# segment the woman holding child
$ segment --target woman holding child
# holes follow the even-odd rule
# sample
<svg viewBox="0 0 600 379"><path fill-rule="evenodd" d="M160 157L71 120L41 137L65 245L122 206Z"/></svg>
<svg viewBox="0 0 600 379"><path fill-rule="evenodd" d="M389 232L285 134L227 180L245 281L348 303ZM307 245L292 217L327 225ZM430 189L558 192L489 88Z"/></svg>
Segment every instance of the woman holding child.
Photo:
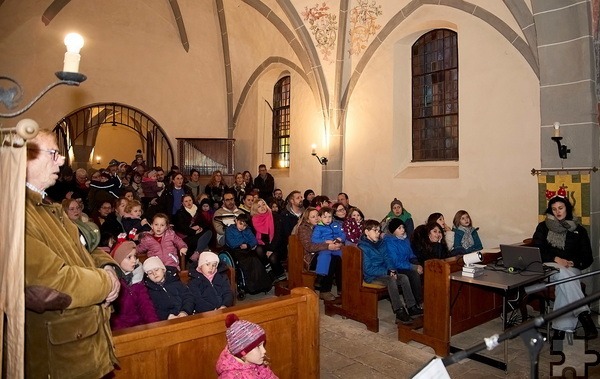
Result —
<svg viewBox="0 0 600 379"><path fill-rule="evenodd" d="M313 243L311 238L313 230L320 220L319 211L313 207L308 207L304 211L292 233L297 235L304 249L304 262L307 269L314 269L317 261L313 259L319 251L328 250L340 250L343 244L335 242L329 243ZM325 277L319 278L319 282L315 283L315 287L321 291L320 297L324 300L330 301L335 300L335 296L331 292L332 285L334 276L339 279L337 281L338 296L341 291L341 257L333 256L330 265L330 269L328 273Z"/></svg>

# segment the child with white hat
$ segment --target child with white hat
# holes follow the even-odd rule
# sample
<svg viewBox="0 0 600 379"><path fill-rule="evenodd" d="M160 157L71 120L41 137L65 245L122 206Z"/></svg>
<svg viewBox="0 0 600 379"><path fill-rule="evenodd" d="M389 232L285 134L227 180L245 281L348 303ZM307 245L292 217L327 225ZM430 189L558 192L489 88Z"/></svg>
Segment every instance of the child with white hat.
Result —
<svg viewBox="0 0 600 379"><path fill-rule="evenodd" d="M229 307L233 305L233 293L231 289L230 284L225 272L229 269L225 263L219 265L219 257L214 253L210 251L205 251L200 254L198 261L198 265L195 270L191 269L189 273L191 279L188 286L194 298L195 307L194 308L195 313L199 313Z"/></svg>
<svg viewBox="0 0 600 379"><path fill-rule="evenodd" d="M146 274L144 281L155 309L160 320L170 319L187 316L192 314L194 309L194 302L193 297L186 285L181 282L177 270L171 267L167 268L159 258L155 256L146 259L143 265L143 269Z"/></svg>

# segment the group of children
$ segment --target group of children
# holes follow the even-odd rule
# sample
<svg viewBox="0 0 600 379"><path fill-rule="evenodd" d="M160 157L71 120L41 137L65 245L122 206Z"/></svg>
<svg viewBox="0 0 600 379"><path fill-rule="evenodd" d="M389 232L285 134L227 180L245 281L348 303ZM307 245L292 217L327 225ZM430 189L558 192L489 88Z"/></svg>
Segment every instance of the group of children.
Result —
<svg viewBox="0 0 600 379"><path fill-rule="evenodd" d="M187 247L183 241L169 226L168 216L159 213L153 217L150 232L141 234L137 246L133 241L124 239L117 242L112 248L110 253L121 269L121 287L118 299L114 306L114 312L111 318L111 325L114 330L208 311L228 307L233 304L233 294L226 273L227 267L224 263L220 265L219 257L214 252L206 251L199 254L197 263L190 266L190 280L187 286L179 279L179 255L186 255ZM145 252L148 257L141 266L137 256Z"/></svg>

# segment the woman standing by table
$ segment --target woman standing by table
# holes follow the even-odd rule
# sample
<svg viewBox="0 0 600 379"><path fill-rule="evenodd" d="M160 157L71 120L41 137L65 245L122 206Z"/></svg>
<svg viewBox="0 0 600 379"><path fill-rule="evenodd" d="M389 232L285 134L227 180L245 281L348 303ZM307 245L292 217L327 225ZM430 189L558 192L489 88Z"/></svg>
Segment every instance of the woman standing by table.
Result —
<svg viewBox="0 0 600 379"><path fill-rule="evenodd" d="M590 240L586 229L579 224L573 214L573 207L567 198L559 195L550 199L547 208L545 221L539 223L533 236L533 245L540 248L542 259L546 264L556 267L559 271L551 276L551 281L556 281L578 275L592 264L593 260ZM574 331L579 320L583 326L586 339L596 338L598 334L596 327L590 315L589 306L584 306L554 320L552 324L554 331L554 339L564 339L565 333ZM554 308L556 310L584 297L579 279L556 285ZM562 192L566 195L563 188Z"/></svg>

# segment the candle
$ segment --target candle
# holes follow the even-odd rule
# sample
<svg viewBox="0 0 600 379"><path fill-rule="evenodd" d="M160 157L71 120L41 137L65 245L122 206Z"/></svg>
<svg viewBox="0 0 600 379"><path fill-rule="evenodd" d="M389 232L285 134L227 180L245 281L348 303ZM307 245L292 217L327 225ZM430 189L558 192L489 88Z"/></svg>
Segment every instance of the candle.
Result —
<svg viewBox="0 0 600 379"><path fill-rule="evenodd" d="M560 137L560 123L558 122L554 122L554 137Z"/></svg>
<svg viewBox="0 0 600 379"><path fill-rule="evenodd" d="M311 147L312 151L311 152L312 155L316 155L316 144L312 144Z"/></svg>
<svg viewBox="0 0 600 379"><path fill-rule="evenodd" d="M63 71L77 73L79 70L80 55L79 53L84 44L84 39L78 34L74 33L70 33L65 37L64 42L67 48L64 58L64 64Z"/></svg>

